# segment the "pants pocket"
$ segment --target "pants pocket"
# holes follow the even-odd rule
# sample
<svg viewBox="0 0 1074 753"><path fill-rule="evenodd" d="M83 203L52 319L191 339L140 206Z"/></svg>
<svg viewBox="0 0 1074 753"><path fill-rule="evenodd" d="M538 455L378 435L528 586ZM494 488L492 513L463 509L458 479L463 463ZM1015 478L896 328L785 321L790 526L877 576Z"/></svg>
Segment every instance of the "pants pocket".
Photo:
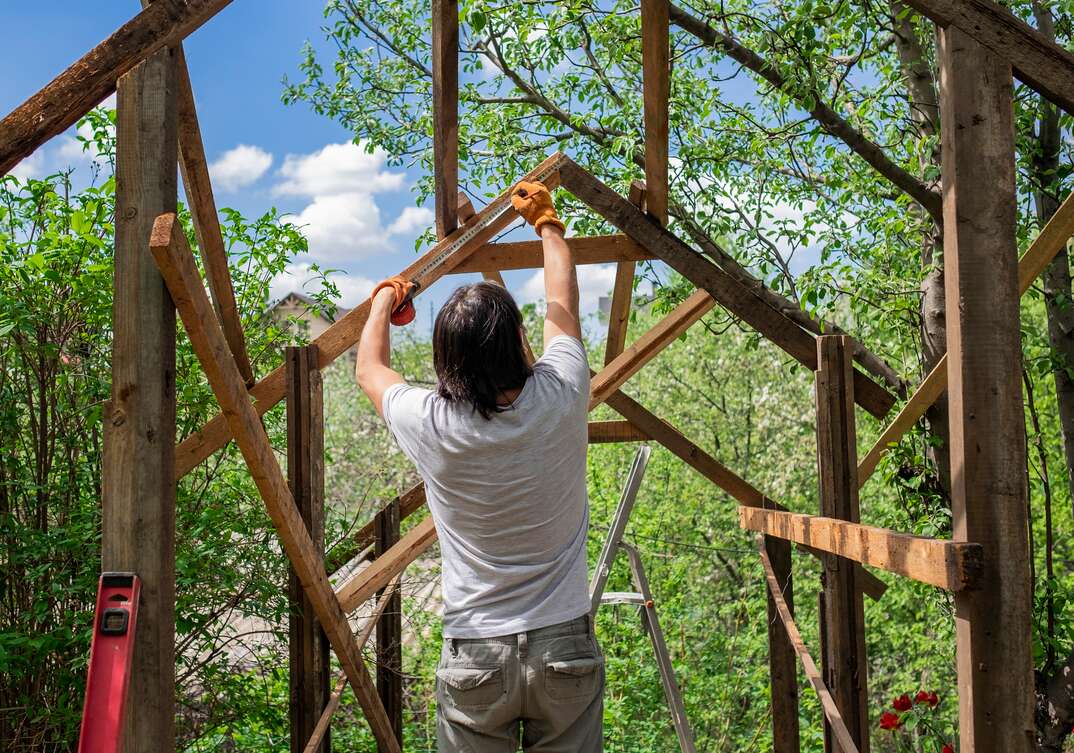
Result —
<svg viewBox="0 0 1074 753"><path fill-rule="evenodd" d="M603 679L604 659L597 653L573 658L549 660L545 665L544 676L545 691L549 698L556 700L573 700L592 697L601 690Z"/></svg>
<svg viewBox="0 0 1074 753"><path fill-rule="evenodd" d="M504 681L501 667L469 667L447 666L438 668L436 672L439 699L456 707L473 709L491 706L504 695Z"/></svg>

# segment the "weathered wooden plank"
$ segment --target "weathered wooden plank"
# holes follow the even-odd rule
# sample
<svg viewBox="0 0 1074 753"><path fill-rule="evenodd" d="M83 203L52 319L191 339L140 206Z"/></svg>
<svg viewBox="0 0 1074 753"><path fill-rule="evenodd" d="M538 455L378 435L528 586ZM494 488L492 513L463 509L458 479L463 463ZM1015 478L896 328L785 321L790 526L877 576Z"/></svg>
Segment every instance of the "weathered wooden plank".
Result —
<svg viewBox="0 0 1074 753"><path fill-rule="evenodd" d="M419 294L444 275L449 273L459 264L517 218L517 213L510 210L497 220L492 222L457 251L419 276L465 229L460 229L450 236L434 245L432 249L408 266L401 275L420 283ZM176 449L176 477L179 479L231 440L232 434L226 418L219 413L205 425L182 441ZM359 339L369 311L368 299L349 311L313 342L319 347L322 369L352 347ZM249 391L258 415L262 415L284 398L285 378L283 368L279 367L256 383ZM509 201L509 188L479 213L479 219L498 213ZM532 180L562 157L557 153L548 158L522 179ZM544 180L551 187L558 185L558 173Z"/></svg>
<svg viewBox="0 0 1074 753"><path fill-rule="evenodd" d="M231 351L247 386L251 386L255 380L246 347L228 264L228 256L225 248L209 174L191 82L182 44L175 44L177 71L179 162L183 185L192 217L198 245L212 296L212 300ZM140 0L143 8L161 0Z"/></svg>
<svg viewBox="0 0 1074 753"><path fill-rule="evenodd" d="M459 51L458 0L432 0L432 46L431 50L433 82L433 156L436 230L438 238L444 238L454 231L458 224L457 200L458 190L458 63Z"/></svg>
<svg viewBox="0 0 1074 753"><path fill-rule="evenodd" d="M402 634L402 603L399 591L389 585L377 595L379 599L389 595L387 607L376 624L376 680L377 690L400 745L403 746ZM400 505L395 501L379 512L375 519L376 534L375 553L377 557L383 556L400 539Z"/></svg>
<svg viewBox="0 0 1074 753"><path fill-rule="evenodd" d="M143 583L129 693L140 701L130 706L124 749L134 753L166 752L175 750L174 612L175 604L175 515L174 438L176 423L175 366L175 312L162 279L146 250L153 219L159 212L175 211L177 200L177 156L175 59L168 50L160 50L118 81L116 140L116 216L111 400L105 416L102 500L102 569L137 573Z"/></svg>
<svg viewBox="0 0 1074 753"><path fill-rule="evenodd" d="M691 295L609 363L591 381L590 410L605 400L609 394L616 391L631 377L715 306L716 302L707 291L699 290Z"/></svg>
<svg viewBox="0 0 1074 753"><path fill-rule="evenodd" d="M118 79L152 54L183 39L229 4L231 0L157 0L99 44L0 121L0 175L5 174L49 139L63 132L115 90Z"/></svg>
<svg viewBox="0 0 1074 753"><path fill-rule="evenodd" d="M856 466L856 438L853 391L853 345L851 338L843 336L821 336L816 339L818 368L815 375L817 419L817 451L820 509L823 516L856 523L860 520ZM858 574L862 571L846 559L827 554L823 556L822 587L824 593L825 649L821 657L827 685L835 699L858 750L867 753L869 749L869 736L867 690L867 663L864 628L864 607ZM834 753L845 753L839 743L833 746Z"/></svg>
<svg viewBox="0 0 1074 753"><path fill-rule="evenodd" d="M452 271L453 274L539 268L543 267L542 240L490 243L478 249ZM624 234L567 238L566 241L572 252L576 265L634 262L655 259L654 255Z"/></svg>
<svg viewBox="0 0 1074 753"><path fill-rule="evenodd" d="M318 753L321 742L328 735L330 721L332 716L338 708L342 695L347 683L346 672L341 672L338 677L332 694L318 721L302 753ZM389 586L379 599L373 613L367 621L356 641L359 650L363 649L390 600L397 595L400 585L398 577Z"/></svg>
<svg viewBox="0 0 1074 753"><path fill-rule="evenodd" d="M608 314L608 328L605 349L604 365L610 364L623 350L625 343L629 323L631 304L633 296L635 271L635 261L620 261L617 265L610 306Z"/></svg>
<svg viewBox="0 0 1074 753"><path fill-rule="evenodd" d="M459 191L456 204L457 220L459 224L465 224L476 216L476 212L468 196L463 191Z"/></svg>
<svg viewBox="0 0 1074 753"><path fill-rule="evenodd" d="M436 541L436 531L431 515L416 525L384 554L378 557L367 567L349 577L336 588L335 593L345 613L350 613L384 587Z"/></svg>
<svg viewBox="0 0 1074 753"><path fill-rule="evenodd" d="M652 438L628 421L621 421L597 421L588 423L588 443L593 444L644 441Z"/></svg>
<svg viewBox="0 0 1074 753"><path fill-rule="evenodd" d="M1069 113L1074 115L1074 55L1055 43L1014 15L1006 8L990 0L907 0L906 4L927 16L942 27L954 26L986 48L995 56L1010 63L1019 79Z"/></svg>
<svg viewBox="0 0 1074 753"><path fill-rule="evenodd" d="M825 717L844 753L857 753L854 739L851 735L836 704L806 646L796 625L793 615L782 594L780 584L764 546L763 541L759 536L758 546L770 596L793 648L801 662L804 673L818 695Z"/></svg>
<svg viewBox="0 0 1074 753"><path fill-rule="evenodd" d="M667 225L669 184L668 173L669 132L670 66L669 0L642 0L640 9L642 42L644 142L645 146L644 159L646 182L646 200L648 212L663 225Z"/></svg>
<svg viewBox="0 0 1074 753"><path fill-rule="evenodd" d="M807 546L953 592L973 587L978 581L981 571L982 547L975 543L927 538L825 517L741 506L739 510L739 521L742 528Z"/></svg>
<svg viewBox="0 0 1074 753"><path fill-rule="evenodd" d="M334 595L323 565L323 553L318 551L306 529L258 414L252 405L205 291L190 248L174 213L157 217L150 240L150 248L182 320L190 341L240 449L285 551L337 656L347 675L378 742L394 752L400 750L382 705L374 690L344 613Z"/></svg>
<svg viewBox="0 0 1074 753"><path fill-rule="evenodd" d="M815 337L760 299L748 288L693 250L678 238L654 222L632 205L568 158L561 167L560 174L564 187L613 225L642 245L700 288L706 289L720 305L750 325L801 363L812 369L816 368ZM877 417L883 417L894 403L895 397L864 374L854 370L855 393L861 406Z"/></svg>
<svg viewBox="0 0 1074 753"><path fill-rule="evenodd" d="M949 27L939 34L941 97L945 284L947 321L953 540L979 542L983 548L982 587L955 594L961 750L974 753L1028 753L1034 749L1034 681L1031 645L1032 608L1026 508L1024 412L1022 399L1018 272L1016 266L1016 195L1011 67L957 28Z"/></svg>
<svg viewBox="0 0 1074 753"><path fill-rule="evenodd" d="M287 465L288 483L306 529L318 551L324 549L323 397L316 346L286 347L284 358L288 379L287 402ZM289 700L290 748L293 753L301 753L329 699L330 647L312 607L293 568L289 568L288 587L289 613ZM326 736L320 753L330 753L330 741Z"/></svg>
<svg viewBox="0 0 1074 753"><path fill-rule="evenodd" d="M914 425L918 422L946 389L948 382L948 364L946 353L923 381L910 399L876 441L864 459L859 463L858 474L859 488L870 478L883 455ZM1018 267L1019 289L1020 295L1024 295L1074 233L1074 192L1066 199L1019 260Z"/></svg>
<svg viewBox="0 0 1074 753"><path fill-rule="evenodd" d="M767 595L771 711L773 734L772 753L800 753L799 701L796 652L787 633L781 626L780 615L771 591ZM789 612L793 616L793 588L791 546L790 542L765 536L762 544L771 564L775 581Z"/></svg>

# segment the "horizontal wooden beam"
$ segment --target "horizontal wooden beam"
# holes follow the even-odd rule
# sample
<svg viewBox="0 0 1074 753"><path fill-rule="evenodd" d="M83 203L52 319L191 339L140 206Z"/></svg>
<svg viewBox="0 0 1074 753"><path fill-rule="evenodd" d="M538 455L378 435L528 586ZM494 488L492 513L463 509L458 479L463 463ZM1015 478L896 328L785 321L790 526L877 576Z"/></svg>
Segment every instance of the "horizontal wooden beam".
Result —
<svg viewBox="0 0 1074 753"><path fill-rule="evenodd" d="M1006 8L990 0L906 0L906 4L922 13L941 26L955 26L974 39L998 57L1009 61L1016 77L1069 113L1074 115L1074 55L1014 15Z"/></svg>
<svg viewBox="0 0 1074 753"><path fill-rule="evenodd" d="M611 393L616 391L631 377L715 306L716 302L707 291L698 289L609 363L591 380L590 410L605 400Z"/></svg>
<svg viewBox="0 0 1074 753"><path fill-rule="evenodd" d="M150 239L150 249L180 316L192 346L226 418L284 549L318 619L353 687L375 737L384 750L400 753L400 747L366 670L345 615L333 592L323 565L323 554L317 550L302 518L262 423L247 396L246 389L206 293L191 250L174 213L157 217Z"/></svg>
<svg viewBox="0 0 1074 753"><path fill-rule="evenodd" d="M573 161L566 159L559 170L563 186L603 218L639 243L697 286L711 294L717 303L752 327L804 365L813 370L817 367L815 337L786 316L758 297L754 292L672 234ZM864 374L854 369L854 392L857 403L878 418L884 417L895 402L895 396Z"/></svg>
<svg viewBox="0 0 1074 753"><path fill-rule="evenodd" d="M539 268L544 264L541 240L485 244L454 269L453 273L467 273ZM645 261L657 258L624 234L583 237L573 237L565 239L573 253L575 263L579 265Z"/></svg>
<svg viewBox="0 0 1074 753"><path fill-rule="evenodd" d="M649 435L637 428L629 421L623 420L619 421L597 421L588 423L588 443L593 444L644 441L651 439Z"/></svg>
<svg viewBox="0 0 1074 753"><path fill-rule="evenodd" d="M157 0L118 29L0 121L0 175L5 174L49 139L60 134L115 91L117 80L154 52L182 40L229 4L231 0Z"/></svg>
<svg viewBox="0 0 1074 753"><path fill-rule="evenodd" d="M349 577L334 590L344 612L349 613L373 596L378 591L384 588L410 564L436 541L437 536L432 516L429 516L415 526L385 553L378 557L367 567Z"/></svg>
<svg viewBox="0 0 1074 753"><path fill-rule="evenodd" d="M954 592L971 587L981 568L982 550L980 544L921 537L831 518L741 506L739 510L740 527L794 542Z"/></svg>
<svg viewBox="0 0 1074 753"><path fill-rule="evenodd" d="M823 712L840 747L841 753L858 753L858 749L835 702L806 646L784 597L778 580L761 538L759 536L758 547L770 595L790 642L802 665L803 671L819 698Z"/></svg>
<svg viewBox="0 0 1074 753"><path fill-rule="evenodd" d="M437 243L425 254L408 266L401 274L420 283L419 295L443 275L448 274L471 254L519 217L514 211L508 211L472 238L453 254L438 263L436 258L467 229L461 228L445 239ZM176 447L176 479L181 478L231 440L232 435L225 417L220 413L199 430L188 436ZM358 341L369 312L369 301L367 300L352 309L312 342L318 346L322 369L348 350ZM280 366L255 384L249 391L257 414L262 415L283 399L285 392L285 372ZM479 213L475 221L480 221L501 211L505 205L509 205L509 191L505 191ZM534 180L561 159L561 155L556 152L521 179ZM558 174L553 174L543 181L551 188L559 184ZM424 269L424 277L417 278Z"/></svg>
<svg viewBox="0 0 1074 753"><path fill-rule="evenodd" d="M945 391L948 383L947 358L945 353L896 416L884 430L858 466L858 487L863 486L872 475L884 454L912 428ZM1020 295L1024 295L1074 234L1074 192L1072 192L1044 227L1019 260L1018 269Z"/></svg>

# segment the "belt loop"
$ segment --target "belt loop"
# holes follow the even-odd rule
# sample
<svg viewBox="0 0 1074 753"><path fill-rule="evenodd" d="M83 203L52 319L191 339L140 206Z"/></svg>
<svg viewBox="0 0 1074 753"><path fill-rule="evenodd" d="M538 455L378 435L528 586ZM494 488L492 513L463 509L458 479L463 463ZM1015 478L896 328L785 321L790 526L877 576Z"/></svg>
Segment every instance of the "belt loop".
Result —
<svg viewBox="0 0 1074 753"><path fill-rule="evenodd" d="M517 641L519 658L524 660L527 656L528 650L528 638L527 633L524 631L517 634Z"/></svg>
<svg viewBox="0 0 1074 753"><path fill-rule="evenodd" d="M458 653L457 644L457 638L450 638L450 651L452 658L457 658Z"/></svg>
<svg viewBox="0 0 1074 753"><path fill-rule="evenodd" d="M584 617L586 621L586 629L587 633L591 636L595 636L595 630L594 621L592 615L587 613Z"/></svg>

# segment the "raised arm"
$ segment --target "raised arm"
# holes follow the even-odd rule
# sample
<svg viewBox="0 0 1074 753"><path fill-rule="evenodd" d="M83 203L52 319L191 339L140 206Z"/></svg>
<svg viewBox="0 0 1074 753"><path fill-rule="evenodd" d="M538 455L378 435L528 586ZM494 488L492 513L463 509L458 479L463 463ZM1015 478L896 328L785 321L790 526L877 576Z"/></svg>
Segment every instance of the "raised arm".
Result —
<svg viewBox="0 0 1074 753"><path fill-rule="evenodd" d="M392 320L393 312L398 306L398 299L401 295L398 286L382 283L374 292L371 298L370 311L358 345L355 375L357 383L370 399L379 415L383 416L382 404L384 392L392 385L405 381L402 376L390 367L390 336L389 327Z"/></svg>
<svg viewBox="0 0 1074 753"><path fill-rule="evenodd" d="M544 328L544 341L546 345L557 335L564 334L580 339L579 298L576 270L572 253L564 237L565 227L556 214L548 189L541 182L520 182L512 192L512 203L521 216L531 224L542 239L547 310Z"/></svg>

